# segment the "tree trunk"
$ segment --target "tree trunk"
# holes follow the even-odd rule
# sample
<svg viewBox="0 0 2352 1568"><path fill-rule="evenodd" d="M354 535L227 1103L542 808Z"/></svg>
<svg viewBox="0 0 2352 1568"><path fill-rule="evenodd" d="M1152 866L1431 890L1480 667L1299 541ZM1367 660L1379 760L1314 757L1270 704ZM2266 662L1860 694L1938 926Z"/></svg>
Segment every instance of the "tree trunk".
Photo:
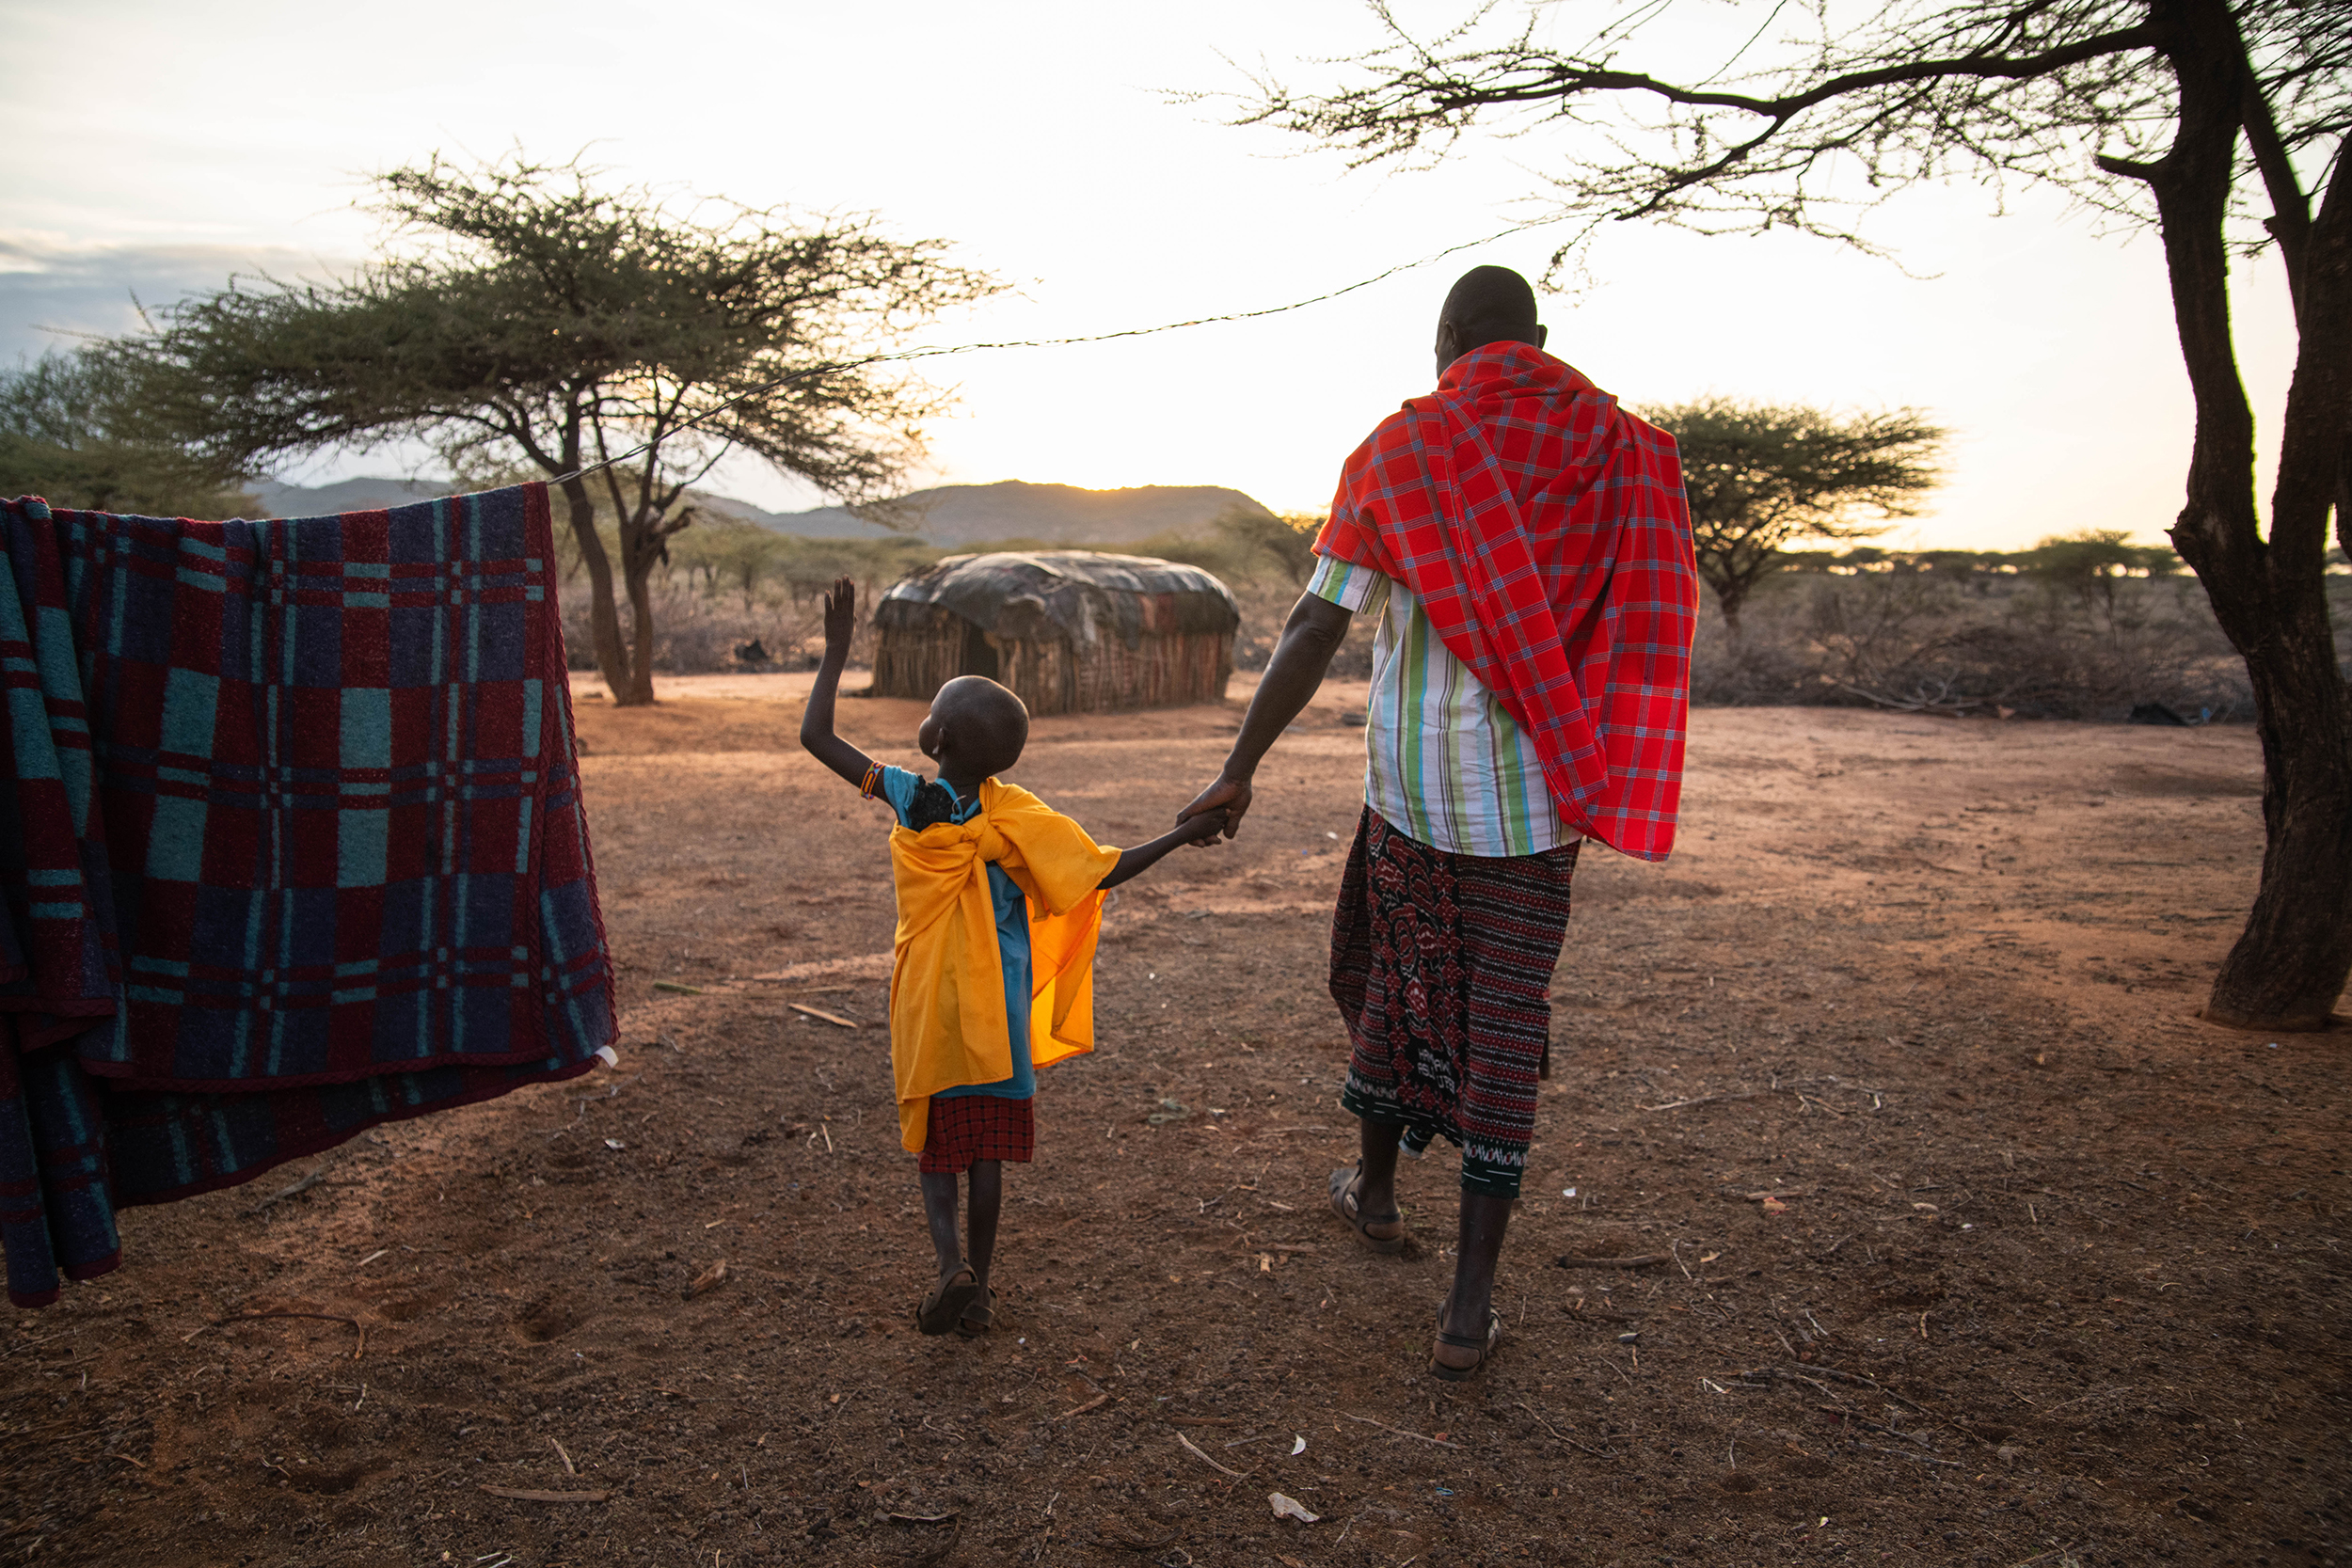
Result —
<svg viewBox="0 0 2352 1568"><path fill-rule="evenodd" d="M1714 595L1726 627L1728 642L1736 650L1742 641L1741 612L1755 582L1755 575L1744 572L1733 550L1694 549L1694 564L1702 580Z"/></svg>
<svg viewBox="0 0 2352 1568"><path fill-rule="evenodd" d="M654 619L650 597L649 576L660 555L660 540L642 524L633 526L625 518L620 526L625 584L632 613L628 665L629 680L626 689L614 689L614 700L618 705L651 705L655 701L651 666L655 641Z"/></svg>
<svg viewBox="0 0 2352 1568"><path fill-rule="evenodd" d="M1728 644L1735 650L1743 645L1741 613L1747 594L1747 584L1724 584L1717 586L1715 591L1720 611L1725 625Z"/></svg>
<svg viewBox="0 0 2352 1568"><path fill-rule="evenodd" d="M2352 711L2323 620L2319 634L2275 635L2267 648L2249 655L2265 770L2263 805L2266 840L2261 883L2248 924L2215 980L2203 1016L2233 1027L2276 1032L2324 1029L2352 971Z"/></svg>
<svg viewBox="0 0 2352 1568"><path fill-rule="evenodd" d="M2337 497L2345 433L2352 425L2352 209L2340 161L2311 245L2302 284L2297 366L2284 426L2269 539L2262 537L2253 488L2254 428L2231 341L2224 229L2246 65L2234 24L2223 0L2169 0L2152 13L2172 34L2166 46L2181 86L2180 131L2170 150L2148 174L2158 210L2180 338L2197 408L2186 502L2170 535L2203 584L2220 625L2248 664L2265 764L2265 853L2260 888L2247 926L2217 974L2205 1014L2233 1027L2275 1031L2323 1028L2352 971L2352 696L2338 668L2323 577L2328 516Z"/></svg>
<svg viewBox="0 0 2352 1568"><path fill-rule="evenodd" d="M2311 1029L2325 1025L2352 969L2352 694L2338 665L2324 574L2329 512L2343 505L2347 433L2352 433L2352 197L2341 161L2310 236L2300 289L2297 363L2285 413L2266 560L2272 612L2246 628L2265 768L2264 808L2267 842L2262 883L2248 927L2217 976L2207 1017L2246 1028Z"/></svg>
<svg viewBox="0 0 2352 1568"><path fill-rule="evenodd" d="M592 643L597 666L615 703L626 703L631 687L629 659L620 635L612 564L595 525L595 509L583 478L575 475L561 485L567 503L568 519L590 578Z"/></svg>

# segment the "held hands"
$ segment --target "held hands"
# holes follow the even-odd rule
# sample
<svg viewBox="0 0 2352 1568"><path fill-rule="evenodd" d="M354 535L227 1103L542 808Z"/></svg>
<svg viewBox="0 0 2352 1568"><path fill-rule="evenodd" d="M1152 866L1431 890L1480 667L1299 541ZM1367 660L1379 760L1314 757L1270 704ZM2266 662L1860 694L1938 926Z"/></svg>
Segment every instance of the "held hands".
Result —
<svg viewBox="0 0 2352 1568"><path fill-rule="evenodd" d="M1216 819L1216 829L1228 839L1234 837L1252 800L1252 787L1249 779L1222 776L1202 792L1178 815L1180 825L1209 818ZM1200 842L1212 834L1206 832L1191 842Z"/></svg>
<svg viewBox="0 0 2352 1568"><path fill-rule="evenodd" d="M828 657L847 655L856 626L855 584L850 577L837 578L833 588L822 596L826 650Z"/></svg>
<svg viewBox="0 0 2352 1568"><path fill-rule="evenodd" d="M1213 810L1180 819L1176 831L1181 842L1200 847L1216 839L1227 828L1227 814L1221 810Z"/></svg>

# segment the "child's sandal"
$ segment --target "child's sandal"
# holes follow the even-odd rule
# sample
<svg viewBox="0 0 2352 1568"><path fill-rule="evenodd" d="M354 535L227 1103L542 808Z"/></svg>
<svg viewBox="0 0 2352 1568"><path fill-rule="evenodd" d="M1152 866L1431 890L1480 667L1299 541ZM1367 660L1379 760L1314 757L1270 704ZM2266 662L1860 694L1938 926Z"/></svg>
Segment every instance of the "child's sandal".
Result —
<svg viewBox="0 0 2352 1568"><path fill-rule="evenodd" d="M935 1287L924 1298L917 1310L916 1319L920 1332L927 1336L943 1335L957 1325L965 1311L983 1290L970 1267L962 1267L944 1284Z"/></svg>
<svg viewBox="0 0 2352 1568"><path fill-rule="evenodd" d="M993 1327L993 1294L992 1287L981 1286L979 1292L962 1311L956 1323L957 1332L965 1337L977 1337L987 1334Z"/></svg>

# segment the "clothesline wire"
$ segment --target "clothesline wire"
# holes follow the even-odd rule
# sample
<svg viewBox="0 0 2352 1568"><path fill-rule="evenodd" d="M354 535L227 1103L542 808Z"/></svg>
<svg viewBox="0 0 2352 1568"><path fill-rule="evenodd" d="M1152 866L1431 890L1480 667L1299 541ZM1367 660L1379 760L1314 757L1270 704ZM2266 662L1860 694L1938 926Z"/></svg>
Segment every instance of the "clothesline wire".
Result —
<svg viewBox="0 0 2352 1568"><path fill-rule="evenodd" d="M548 481L559 485L643 455L676 435L714 418L737 404L805 379L858 370L874 364L907 361L993 350L1073 346L1136 338L1211 325L1252 320L1290 312L1333 300L1475 247L1541 225L1537 223L1518 223L1489 235L1457 244L1315 296L1281 305L1090 335L1035 340L1005 340L925 347L866 356L807 367L736 394L686 420L659 438Z"/></svg>

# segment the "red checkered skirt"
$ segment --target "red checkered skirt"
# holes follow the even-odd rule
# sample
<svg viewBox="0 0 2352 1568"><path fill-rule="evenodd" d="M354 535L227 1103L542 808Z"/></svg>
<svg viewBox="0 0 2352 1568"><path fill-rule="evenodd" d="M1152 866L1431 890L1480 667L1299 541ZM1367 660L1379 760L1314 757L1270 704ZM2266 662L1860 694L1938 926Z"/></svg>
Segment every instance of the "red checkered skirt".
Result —
<svg viewBox="0 0 2352 1568"><path fill-rule="evenodd" d="M961 1174L977 1160L1031 1162L1035 1139L1034 1101L984 1094L933 1098L929 1102L927 1141L919 1155L919 1170L924 1173Z"/></svg>
<svg viewBox="0 0 2352 1568"><path fill-rule="evenodd" d="M1534 855L1480 858L1448 852L1414 840L1366 807L1344 871L1333 926L1330 987L1351 1036L1352 1055L1341 1104L1363 1119L1402 1127L1417 1149L1441 1135L1462 1147L1462 1189L1484 1196L1517 1197L1526 1165L1549 1036L1549 983L1563 948L1580 841Z"/></svg>

